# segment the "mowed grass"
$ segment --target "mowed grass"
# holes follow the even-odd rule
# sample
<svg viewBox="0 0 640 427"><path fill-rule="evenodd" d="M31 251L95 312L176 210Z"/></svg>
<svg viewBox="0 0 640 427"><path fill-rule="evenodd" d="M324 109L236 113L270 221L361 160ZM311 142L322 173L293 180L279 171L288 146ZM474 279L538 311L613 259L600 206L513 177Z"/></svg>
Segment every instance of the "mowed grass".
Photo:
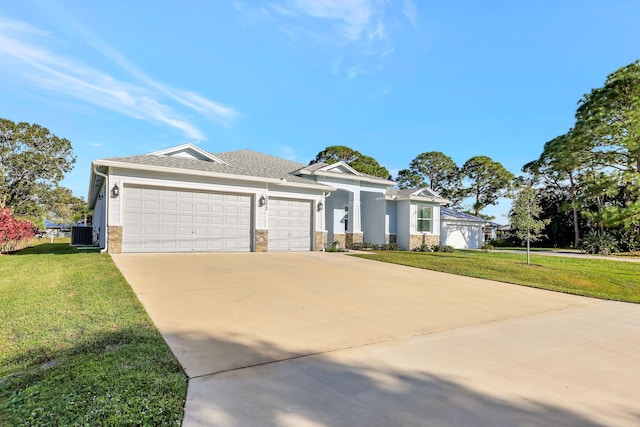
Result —
<svg viewBox="0 0 640 427"><path fill-rule="evenodd" d="M134 294L108 255L92 252L80 252L65 243L44 243L11 255L0 256L0 381L0 426L149 425L181 425L187 382L184 373Z"/></svg>
<svg viewBox="0 0 640 427"><path fill-rule="evenodd" d="M480 278L597 298L637 303L640 302L640 263L581 258L558 257L544 256L531 254L531 266L526 265L526 254L516 254L474 251L456 251L452 253L408 252L381 252L373 254L356 254L352 256L460 275Z"/></svg>

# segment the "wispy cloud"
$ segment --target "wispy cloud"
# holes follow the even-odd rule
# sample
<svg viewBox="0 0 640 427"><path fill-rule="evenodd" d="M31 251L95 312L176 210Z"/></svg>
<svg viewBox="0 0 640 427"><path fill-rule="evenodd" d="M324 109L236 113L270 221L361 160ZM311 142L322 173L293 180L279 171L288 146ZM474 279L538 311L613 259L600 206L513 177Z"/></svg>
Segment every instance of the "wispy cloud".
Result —
<svg viewBox="0 0 640 427"><path fill-rule="evenodd" d="M0 18L0 54L3 64L1 73L16 81L56 94L61 97L70 97L88 104L108 109L135 118L171 127L180 131L188 138L196 140L206 139L201 130L191 121L184 118L177 107L185 108L229 128L239 115L234 109L212 101L194 92L173 88L156 81L148 76L119 53L87 30L78 25L77 31L91 47L128 73L129 79L122 80L72 57L54 51L52 47L60 44L54 36L24 22Z"/></svg>
<svg viewBox="0 0 640 427"><path fill-rule="evenodd" d="M418 15L415 4L410 0L279 0L259 9L262 22L270 21L293 42L310 44L331 53L332 57L329 61L331 71L336 74L344 74L350 79L379 68L380 64L395 51L395 46L399 34L418 29ZM242 16L256 16L257 12L241 2L236 2L236 8Z"/></svg>

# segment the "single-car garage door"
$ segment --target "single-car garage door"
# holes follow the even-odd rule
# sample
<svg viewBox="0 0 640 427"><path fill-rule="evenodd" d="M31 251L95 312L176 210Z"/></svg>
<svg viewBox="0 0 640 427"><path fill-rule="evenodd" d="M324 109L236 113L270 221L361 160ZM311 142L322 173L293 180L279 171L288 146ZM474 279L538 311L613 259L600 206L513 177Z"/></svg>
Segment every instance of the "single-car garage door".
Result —
<svg viewBox="0 0 640 427"><path fill-rule="evenodd" d="M251 251L251 197L246 195L218 193L166 188L125 185L122 198L124 204L123 209L122 252L131 252Z"/></svg>
<svg viewBox="0 0 640 427"><path fill-rule="evenodd" d="M441 243L444 245L448 245L458 249L477 249L481 248L484 242L484 234L482 225L454 223L443 221L443 224L441 232Z"/></svg>
<svg viewBox="0 0 640 427"><path fill-rule="evenodd" d="M268 251L309 251L311 248L311 201L269 198L268 213L269 217L268 224Z"/></svg>

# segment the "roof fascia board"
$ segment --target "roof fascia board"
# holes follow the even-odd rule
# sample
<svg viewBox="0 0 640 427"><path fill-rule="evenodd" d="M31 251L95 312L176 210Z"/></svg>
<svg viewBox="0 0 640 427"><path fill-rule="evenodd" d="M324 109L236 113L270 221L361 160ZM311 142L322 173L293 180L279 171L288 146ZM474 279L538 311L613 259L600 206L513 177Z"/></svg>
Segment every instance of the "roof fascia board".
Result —
<svg viewBox="0 0 640 427"><path fill-rule="evenodd" d="M366 177L361 175L361 176L350 175L346 174L331 172L319 171L314 172L303 172L303 174L314 175L326 177L331 178L338 178L366 182L379 184L383 184L388 186L392 186L396 184L396 182L391 181L383 179L379 179Z"/></svg>
<svg viewBox="0 0 640 427"><path fill-rule="evenodd" d="M182 169L158 166L150 165L145 165L107 160L97 160L92 162L99 166L115 167L124 169L128 169L167 173L218 178L240 181L247 181L274 184L302 188L316 189L326 191L334 191L333 187L321 184L306 183L296 183L288 182L284 179L274 178L259 177L243 175L228 174L215 172L203 171L188 169Z"/></svg>
<svg viewBox="0 0 640 427"><path fill-rule="evenodd" d="M359 172L353 168L343 161L338 161L340 162L333 163L319 169L317 170L320 171L325 172L329 172L333 169L340 167L344 167L346 169L354 175L358 176L362 176L362 173Z"/></svg>
<svg viewBox="0 0 640 427"><path fill-rule="evenodd" d="M182 145L168 148L150 153L147 155L152 155L161 156L166 155L173 152L180 151L187 149L191 149L212 161L223 164L228 164L211 153L208 152L195 145L190 143L187 143Z"/></svg>

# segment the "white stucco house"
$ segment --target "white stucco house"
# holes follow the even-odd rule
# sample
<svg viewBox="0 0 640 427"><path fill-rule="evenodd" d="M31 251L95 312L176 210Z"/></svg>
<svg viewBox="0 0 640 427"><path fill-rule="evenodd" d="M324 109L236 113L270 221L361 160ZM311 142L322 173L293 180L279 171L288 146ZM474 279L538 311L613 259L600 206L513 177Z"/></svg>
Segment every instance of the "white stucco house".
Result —
<svg viewBox="0 0 640 427"><path fill-rule="evenodd" d="M441 207L449 202L427 188L410 190L396 190L394 182L358 172L343 162L306 165L249 150L242 150L223 153L210 153L192 144L186 144L143 155L100 159L92 162L88 202L93 211L93 243L110 252L275 251L298 251L319 250L335 242L345 247L364 242L377 244L397 242L402 249L411 249L424 243L431 245L441 243Z"/></svg>

